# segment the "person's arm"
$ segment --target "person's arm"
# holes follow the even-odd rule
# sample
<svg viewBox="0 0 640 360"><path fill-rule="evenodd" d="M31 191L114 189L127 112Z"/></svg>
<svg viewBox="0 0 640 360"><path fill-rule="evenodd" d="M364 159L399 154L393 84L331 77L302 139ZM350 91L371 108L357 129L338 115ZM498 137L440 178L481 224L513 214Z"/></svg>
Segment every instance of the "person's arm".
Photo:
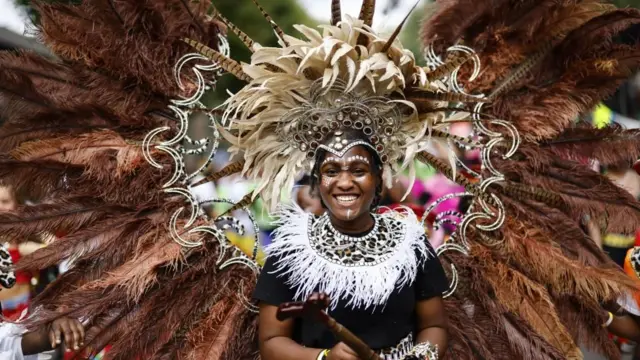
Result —
<svg viewBox="0 0 640 360"><path fill-rule="evenodd" d="M78 320L64 317L54 321L48 326L43 326L38 330L24 334L21 343L22 351L24 355L31 355L36 354L56 348L61 344L63 339L67 350L79 350L83 344L85 335L83 326Z"/></svg>
<svg viewBox="0 0 640 360"><path fill-rule="evenodd" d="M432 246L428 243L426 238L424 238L428 251L427 258L419 269L416 278L416 323L417 333L416 344L424 343L428 342L432 345L437 345L439 357L442 358L446 352L448 344L448 326L447 316L442 297L443 293L449 289L449 281L439 260Z"/></svg>
<svg viewBox="0 0 640 360"><path fill-rule="evenodd" d="M447 347L448 341L447 320L442 297L434 297L427 300L419 301L416 306L417 326L417 335L416 344L428 342L433 345L437 345L440 358L444 357Z"/></svg>
<svg viewBox="0 0 640 360"><path fill-rule="evenodd" d="M638 321L639 319L629 314L627 314L620 316L613 316L613 319L611 323L608 327L608 330L613 334L620 337L636 342L640 342L640 325Z"/></svg>
<svg viewBox="0 0 640 360"><path fill-rule="evenodd" d="M316 360L323 349L316 349L306 348L296 343L293 338L294 319L279 321L276 316L278 307L281 303L294 301L294 294L291 288L286 284L285 277L278 276L277 259L268 256L257 282L254 292L254 298L259 301L259 324L258 329L260 352L262 360Z"/></svg>
<svg viewBox="0 0 640 360"><path fill-rule="evenodd" d="M278 307L271 305L261 304L259 314L259 336L260 352L262 360L317 360L325 349L303 347L292 339L293 331L293 319L283 321L279 321L276 317ZM323 359L330 360L359 360L358 356L353 350L343 343L339 343L333 347Z"/></svg>
<svg viewBox="0 0 640 360"><path fill-rule="evenodd" d="M294 320L290 319L283 321L279 321L276 317L278 307L271 305L261 304L259 314L259 336L260 352L262 360L315 360L323 349L306 348L298 344L292 339L293 333L293 326Z"/></svg>

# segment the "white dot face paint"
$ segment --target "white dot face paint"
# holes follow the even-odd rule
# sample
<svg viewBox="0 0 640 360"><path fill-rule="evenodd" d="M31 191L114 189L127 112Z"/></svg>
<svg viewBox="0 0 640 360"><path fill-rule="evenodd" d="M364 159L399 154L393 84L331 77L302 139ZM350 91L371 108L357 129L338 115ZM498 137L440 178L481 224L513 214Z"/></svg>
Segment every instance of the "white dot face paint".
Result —
<svg viewBox="0 0 640 360"><path fill-rule="evenodd" d="M353 210L349 209L347 211L347 219L349 220L351 219L351 215L352 211Z"/></svg>
<svg viewBox="0 0 640 360"><path fill-rule="evenodd" d="M333 178L330 177L326 175L323 175L322 178L322 185L325 187L330 187L331 183L333 182Z"/></svg>
<svg viewBox="0 0 640 360"><path fill-rule="evenodd" d="M326 158L325 159L321 165L322 166L330 162L334 162L340 164L344 164L344 162L341 158L333 157L335 156L330 156Z"/></svg>
<svg viewBox="0 0 640 360"><path fill-rule="evenodd" d="M354 155L356 156L351 156L344 159L339 158L331 156L326 158L321 165L322 166L330 162L332 162L343 165L342 166L342 170L344 171L348 171L348 166L350 163L357 162L361 162L370 165L370 163L369 159L359 155Z"/></svg>

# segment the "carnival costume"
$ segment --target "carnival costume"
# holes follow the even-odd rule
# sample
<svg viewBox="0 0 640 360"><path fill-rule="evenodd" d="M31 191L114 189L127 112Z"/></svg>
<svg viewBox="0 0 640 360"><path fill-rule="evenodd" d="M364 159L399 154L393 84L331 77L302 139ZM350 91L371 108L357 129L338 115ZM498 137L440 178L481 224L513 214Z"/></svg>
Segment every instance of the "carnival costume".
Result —
<svg viewBox="0 0 640 360"><path fill-rule="evenodd" d="M444 293L450 340L449 357L455 359L581 359L580 343L615 360L620 354L602 326L602 305L616 300L637 286L600 251L578 224L589 213L606 232L633 232L640 224L640 206L626 192L580 162L585 157L606 164L639 158L638 132L611 127L597 130L574 120L616 89L639 65L639 48L615 43L614 35L640 21L638 10L614 8L599 1L457 0L438 2L425 21L422 36L428 67L419 66L414 55L396 40L401 26L388 37L380 37L371 27L376 1L365 0L358 18L342 17L339 0L332 0L332 24L313 29L299 24L300 38L285 34L258 5L278 38L279 47L262 47L214 10L210 1L158 0L88 0L78 5L37 2L41 18L40 37L57 57L49 60L32 53L0 54L0 96L2 111L0 178L21 191L38 189L43 202L0 217L0 234L22 240L33 234L65 232L66 236L20 261L17 269L39 269L71 258L73 266L34 300L25 326L33 327L64 315L86 319L86 350L96 352L110 343L112 359L257 359L255 306L250 299L260 268L256 261L257 247L246 255L229 242L226 232L246 232L232 216L260 196L272 211L300 172L311 173L317 148L339 155L354 143L343 143L336 131L358 131L381 158L386 186L401 170L414 174L414 160L426 162L467 189L450 197L472 197L470 212L437 217L436 222L458 224L452 239L434 250L452 281ZM296 214L280 217L282 239L290 239L317 271L327 271L339 280L338 264L328 264L325 240L333 233L329 225L305 227L325 231L317 236L292 226L308 217L313 225L326 220ZM408 254L429 252L416 227L397 214L376 217L389 235L399 226L417 236L398 237L399 250L386 254L398 267L378 268L382 275L411 274L417 266ZM239 171L257 184L255 190L237 203L224 199L196 199L191 189L204 181L214 181ZM354 305L381 304L393 283L342 283L316 279L321 289L351 296ZM248 84L217 109L206 109L199 100L223 70ZM445 162L425 151L433 140L454 147L482 149L482 171L468 170L453 152ZM220 171L208 174L206 164L190 170L182 157L205 154L211 160L221 141L229 142L236 160ZM230 58L224 28L254 52L248 65ZM214 131L210 138L194 139L187 135L190 117L207 116ZM448 134L450 123L472 122L475 135L465 138ZM203 209L211 203L230 203L227 213L211 219ZM302 298L312 289L302 286L295 295ZM306 246L314 242L320 246L316 254ZM284 257L295 270L302 264Z"/></svg>

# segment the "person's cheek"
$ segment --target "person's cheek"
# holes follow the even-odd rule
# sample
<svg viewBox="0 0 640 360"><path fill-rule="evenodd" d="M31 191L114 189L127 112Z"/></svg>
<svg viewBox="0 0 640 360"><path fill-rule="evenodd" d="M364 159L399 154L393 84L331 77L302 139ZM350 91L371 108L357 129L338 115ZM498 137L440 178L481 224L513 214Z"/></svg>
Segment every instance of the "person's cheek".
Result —
<svg viewBox="0 0 640 360"><path fill-rule="evenodd" d="M326 175L324 175L322 176L321 185L326 189L324 190L328 190L330 187L334 179Z"/></svg>

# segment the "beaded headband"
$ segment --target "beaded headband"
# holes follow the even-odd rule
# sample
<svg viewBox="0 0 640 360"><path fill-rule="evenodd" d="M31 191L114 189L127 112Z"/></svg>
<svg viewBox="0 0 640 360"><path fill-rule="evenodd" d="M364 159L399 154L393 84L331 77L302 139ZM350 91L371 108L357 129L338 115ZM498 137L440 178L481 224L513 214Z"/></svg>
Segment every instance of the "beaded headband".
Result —
<svg viewBox="0 0 640 360"><path fill-rule="evenodd" d="M291 110L285 115L285 119L276 131L281 140L289 143L293 147L306 153L308 159L314 159L318 149L322 149L341 157L351 148L358 145L366 146L376 151L383 163L387 163L391 158L387 152L388 148L398 145L395 135L402 122L398 104L382 97L362 96L353 93L345 93L345 84L341 81L337 81L331 88L322 88L322 83L316 80L310 91L310 101L303 106ZM353 130L361 133L368 141L360 140L353 142L339 136L345 131ZM323 145L330 136L336 136L328 145Z"/></svg>
<svg viewBox="0 0 640 360"><path fill-rule="evenodd" d="M318 146L316 152L314 152L314 157L317 150L321 149L326 151L338 157L342 157L352 148L360 145L368 147L377 152L380 157L380 155L375 146L368 142L363 140L353 139L348 139L343 131L337 131L333 134L333 138L329 141L327 145L322 144Z"/></svg>

